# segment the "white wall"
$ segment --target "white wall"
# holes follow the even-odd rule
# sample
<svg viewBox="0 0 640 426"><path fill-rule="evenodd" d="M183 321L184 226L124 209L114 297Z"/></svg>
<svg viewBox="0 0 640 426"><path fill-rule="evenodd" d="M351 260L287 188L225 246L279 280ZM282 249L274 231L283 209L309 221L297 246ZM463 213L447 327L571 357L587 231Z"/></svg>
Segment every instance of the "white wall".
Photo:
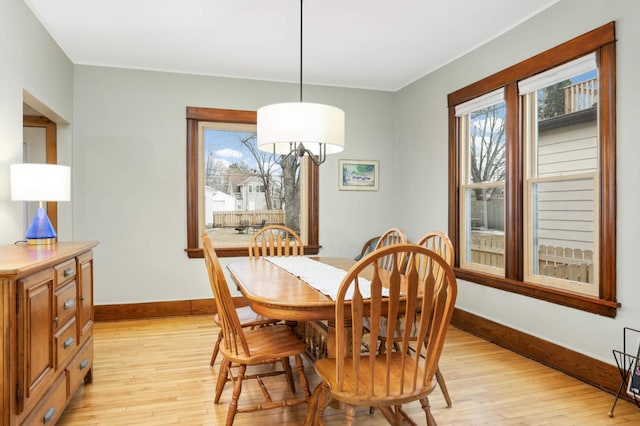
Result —
<svg viewBox="0 0 640 426"><path fill-rule="evenodd" d="M22 0L1 0L0 5L0 87L0 244L7 244L23 239L31 219L23 220L23 203L10 201L9 180L9 164L22 162L23 144L23 132L22 121L24 92L27 92L29 102L40 112L46 109L52 119L59 123L58 144L58 164L70 164L72 146L68 123L73 113L72 96L72 86L73 72L72 64L42 27ZM61 239L72 239L71 212L70 203L60 203L57 233Z"/></svg>
<svg viewBox="0 0 640 426"><path fill-rule="evenodd" d="M640 114L640 80L637 75L640 65L640 3L635 0L562 0L544 12L498 38L396 93L397 183L398 196L406 207L399 212L399 221L411 238L417 238L427 229L448 230L447 177L448 169L447 94L610 21L616 20L617 54L617 196L618 200L617 227L617 279L618 300L622 305L615 320L462 281L457 306L462 309L613 364L611 349L622 349L623 326L640 328L640 289L637 278L637 245L640 240L640 222L637 217L640 204L636 186L640 178L637 118Z"/></svg>
<svg viewBox="0 0 640 426"><path fill-rule="evenodd" d="M74 88L74 182L79 195L74 203L74 237L79 240L100 240L95 252L95 301L97 305L202 298L211 297L203 259L189 259L184 251L186 244L186 127L185 113L187 106L254 110L263 105L297 98L298 85L75 65ZM320 169L320 238L323 255L353 257L371 235L395 224L390 207L394 196L393 94L386 92L333 88L309 87L305 90L305 101L328 103L343 108L346 115L346 150L329 158ZM381 165L381 191L361 193L338 191L337 161L342 158L379 160Z"/></svg>

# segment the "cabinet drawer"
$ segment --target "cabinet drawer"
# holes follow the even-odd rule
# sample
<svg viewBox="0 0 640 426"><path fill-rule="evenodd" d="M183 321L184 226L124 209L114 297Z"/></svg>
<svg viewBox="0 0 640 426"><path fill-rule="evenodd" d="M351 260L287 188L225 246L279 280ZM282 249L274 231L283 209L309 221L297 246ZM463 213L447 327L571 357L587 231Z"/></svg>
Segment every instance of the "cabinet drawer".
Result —
<svg viewBox="0 0 640 426"><path fill-rule="evenodd" d="M55 280L56 286L60 286L71 280L75 278L77 271L75 258L70 260L59 264L54 267L55 273Z"/></svg>
<svg viewBox="0 0 640 426"><path fill-rule="evenodd" d="M56 290L55 295L56 310L54 324L56 328L61 325L65 324L67 320L75 315L76 311L77 290L75 281L72 281L63 287Z"/></svg>
<svg viewBox="0 0 640 426"><path fill-rule="evenodd" d="M27 418L21 423L23 426L44 425L51 425L55 424L62 413L67 401L66 374L60 374L52 386L49 391Z"/></svg>
<svg viewBox="0 0 640 426"><path fill-rule="evenodd" d="M83 346L67 367L68 385L68 396L71 397L75 392L78 387L84 380L88 372L92 369L93 363L93 341L90 336L89 339ZM90 380L91 376L87 379Z"/></svg>
<svg viewBox="0 0 640 426"><path fill-rule="evenodd" d="M73 318L65 324L55 335L56 353L56 368L58 369L63 368L75 353L77 346L77 337L76 322L75 318Z"/></svg>

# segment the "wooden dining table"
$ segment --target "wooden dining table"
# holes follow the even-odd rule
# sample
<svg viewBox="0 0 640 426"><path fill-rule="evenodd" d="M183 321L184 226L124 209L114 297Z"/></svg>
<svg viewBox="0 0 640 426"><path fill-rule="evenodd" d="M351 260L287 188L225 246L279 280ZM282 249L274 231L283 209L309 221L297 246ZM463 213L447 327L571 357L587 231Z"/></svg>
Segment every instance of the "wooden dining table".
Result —
<svg viewBox="0 0 640 426"><path fill-rule="evenodd" d="M247 258L229 263L227 267L234 282L253 310L258 313L273 318L277 318L287 321L312 321L325 320L328 328L327 334L327 353L329 357L335 356L335 313L336 301L324 294L300 278L264 258L252 259ZM311 257L311 259L348 271L356 262L352 259L328 257ZM371 278L365 273L364 278Z"/></svg>

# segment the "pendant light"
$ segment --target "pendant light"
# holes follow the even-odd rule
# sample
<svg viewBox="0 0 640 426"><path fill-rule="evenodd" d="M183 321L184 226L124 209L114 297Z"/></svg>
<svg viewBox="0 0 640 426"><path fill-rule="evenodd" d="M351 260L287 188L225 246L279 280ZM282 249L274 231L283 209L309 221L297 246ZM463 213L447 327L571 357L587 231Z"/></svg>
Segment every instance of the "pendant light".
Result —
<svg viewBox="0 0 640 426"><path fill-rule="evenodd" d="M300 0L300 71L299 102L282 103L272 104L259 108L257 112L257 145L260 150L286 156L294 154L303 157L306 153L316 166L322 164L326 159L326 155L341 152L344 148L344 111L336 107L322 104L303 102L302 92L303 54L303 2Z"/></svg>

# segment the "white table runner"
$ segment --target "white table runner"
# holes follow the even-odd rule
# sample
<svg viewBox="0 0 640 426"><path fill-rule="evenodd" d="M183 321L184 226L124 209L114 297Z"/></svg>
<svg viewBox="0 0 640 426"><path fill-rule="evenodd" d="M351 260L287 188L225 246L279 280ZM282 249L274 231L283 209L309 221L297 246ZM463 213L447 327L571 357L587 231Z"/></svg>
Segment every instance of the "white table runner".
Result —
<svg viewBox="0 0 640 426"><path fill-rule="evenodd" d="M319 291L335 300L340 285L347 272L343 270L327 264L302 256L291 256L287 257L264 257L264 259L278 266L306 282ZM370 284L368 280L361 278L359 280L360 291L364 299L370 298ZM345 295L345 300L351 300L353 293L353 287ZM383 296L385 293L383 288Z"/></svg>

